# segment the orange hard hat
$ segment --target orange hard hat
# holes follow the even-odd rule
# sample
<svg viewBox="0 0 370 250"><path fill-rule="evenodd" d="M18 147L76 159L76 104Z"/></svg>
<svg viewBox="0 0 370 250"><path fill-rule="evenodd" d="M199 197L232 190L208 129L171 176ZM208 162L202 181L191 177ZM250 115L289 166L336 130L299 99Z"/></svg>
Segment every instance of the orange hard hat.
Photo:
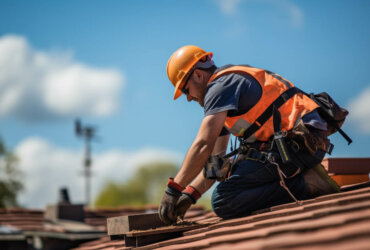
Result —
<svg viewBox="0 0 370 250"><path fill-rule="evenodd" d="M187 45L180 48L173 53L169 59L167 65L167 74L169 79L175 87L174 98L175 100L182 95L181 89L183 88L185 82L189 76L189 75L198 61L207 56L212 59L213 54L212 52L208 52L196 46L192 45Z"/></svg>

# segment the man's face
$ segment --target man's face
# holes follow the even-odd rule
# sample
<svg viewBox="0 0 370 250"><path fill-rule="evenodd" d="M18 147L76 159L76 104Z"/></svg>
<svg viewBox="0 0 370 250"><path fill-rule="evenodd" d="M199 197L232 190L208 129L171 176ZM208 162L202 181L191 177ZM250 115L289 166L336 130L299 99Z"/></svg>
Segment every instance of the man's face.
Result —
<svg viewBox="0 0 370 250"><path fill-rule="evenodd" d="M204 83L204 78L201 71L196 69L191 75L186 83L183 91L186 95L188 101L191 102L192 100L195 101L199 103L201 107L204 107L204 98L206 87L206 83Z"/></svg>

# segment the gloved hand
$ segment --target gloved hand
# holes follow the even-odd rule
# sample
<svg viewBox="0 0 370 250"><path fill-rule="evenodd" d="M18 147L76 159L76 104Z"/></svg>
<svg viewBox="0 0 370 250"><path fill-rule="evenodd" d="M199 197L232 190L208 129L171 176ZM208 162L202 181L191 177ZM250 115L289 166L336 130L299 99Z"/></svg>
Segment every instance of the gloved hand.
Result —
<svg viewBox="0 0 370 250"><path fill-rule="evenodd" d="M185 214L190 207L193 203L193 201L191 197L187 194L183 193L179 199L176 205L175 210L175 214L176 218L179 217L182 219L183 219Z"/></svg>
<svg viewBox="0 0 370 250"><path fill-rule="evenodd" d="M178 200L181 195L181 192L184 188L179 185L173 181L173 178L170 178L164 195L161 201L159 209L159 216L161 220L162 221L167 224L171 224L177 221L177 217L175 213L175 206Z"/></svg>
<svg viewBox="0 0 370 250"><path fill-rule="evenodd" d="M184 191L178 201L175 208L175 214L176 218L179 217L182 219L183 219L186 212L190 207L191 205L196 203L196 201L200 198L201 194L193 187L192 186L188 186Z"/></svg>

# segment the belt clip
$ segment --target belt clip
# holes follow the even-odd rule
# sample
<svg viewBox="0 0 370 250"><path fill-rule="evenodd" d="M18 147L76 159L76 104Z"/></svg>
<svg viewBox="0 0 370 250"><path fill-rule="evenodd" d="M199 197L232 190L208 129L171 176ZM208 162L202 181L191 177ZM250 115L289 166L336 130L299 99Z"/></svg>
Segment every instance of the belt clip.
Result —
<svg viewBox="0 0 370 250"><path fill-rule="evenodd" d="M300 150L300 146L299 145L295 140L291 140L290 148L292 149L294 153L296 153Z"/></svg>

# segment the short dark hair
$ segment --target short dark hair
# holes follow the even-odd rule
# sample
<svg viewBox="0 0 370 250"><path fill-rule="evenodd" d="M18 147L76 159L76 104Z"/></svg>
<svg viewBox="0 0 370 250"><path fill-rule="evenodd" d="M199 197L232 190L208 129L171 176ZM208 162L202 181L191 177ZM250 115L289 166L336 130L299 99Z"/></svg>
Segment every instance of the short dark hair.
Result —
<svg viewBox="0 0 370 250"><path fill-rule="evenodd" d="M209 68L197 68L199 69L207 72L211 74L212 74L216 71L217 67L214 65L213 65Z"/></svg>

